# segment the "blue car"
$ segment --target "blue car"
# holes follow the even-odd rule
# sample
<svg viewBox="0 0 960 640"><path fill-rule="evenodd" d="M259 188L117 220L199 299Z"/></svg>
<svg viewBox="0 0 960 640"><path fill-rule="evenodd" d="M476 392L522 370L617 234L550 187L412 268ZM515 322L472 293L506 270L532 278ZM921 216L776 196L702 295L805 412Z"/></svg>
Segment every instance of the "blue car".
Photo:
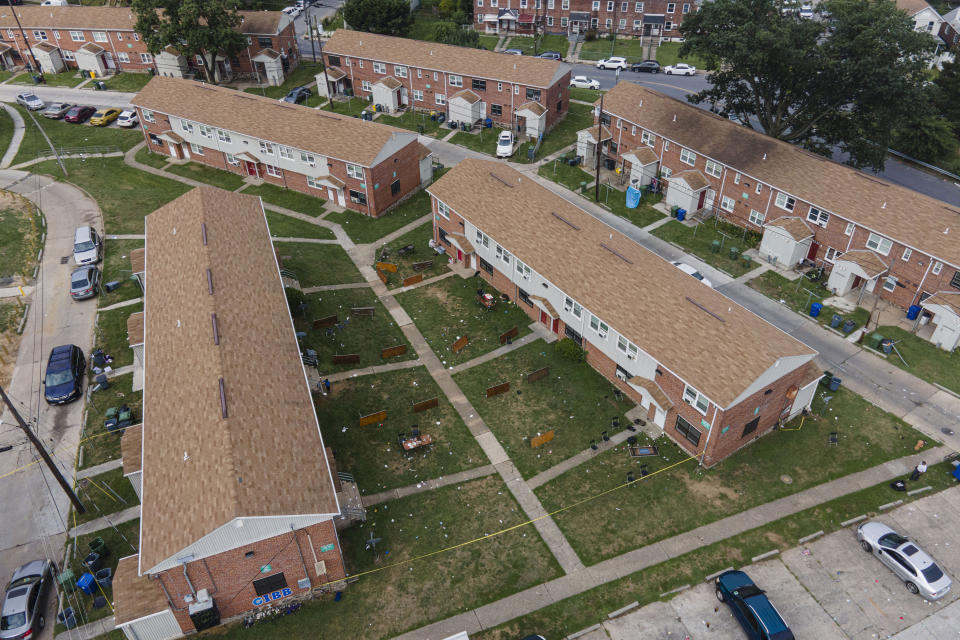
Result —
<svg viewBox="0 0 960 640"><path fill-rule="evenodd" d="M728 604L750 640L796 640L782 617L760 588L743 572L731 570L723 573L715 579L716 595L719 600Z"/></svg>
<svg viewBox="0 0 960 640"><path fill-rule="evenodd" d="M53 348L49 357L44 380L45 390L45 400L50 404L65 404L77 399L82 395L83 385L83 375L85 368L85 360L82 350L74 345L61 345Z"/></svg>

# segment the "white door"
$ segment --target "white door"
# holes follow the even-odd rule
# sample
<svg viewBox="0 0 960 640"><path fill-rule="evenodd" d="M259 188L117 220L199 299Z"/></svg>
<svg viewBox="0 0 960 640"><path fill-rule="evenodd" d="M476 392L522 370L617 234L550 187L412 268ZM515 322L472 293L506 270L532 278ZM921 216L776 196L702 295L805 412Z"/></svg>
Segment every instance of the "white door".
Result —
<svg viewBox="0 0 960 640"><path fill-rule="evenodd" d="M186 143L182 143L181 147L183 151L183 155L185 159L190 159L190 154L189 147Z"/></svg>
<svg viewBox="0 0 960 640"><path fill-rule="evenodd" d="M179 158L177 151L176 145L172 142L168 142L168 145L171 157L175 158Z"/></svg>
<svg viewBox="0 0 960 640"><path fill-rule="evenodd" d="M105 51L104 56L105 61L107 69L115 69L116 67L115 62L113 58L112 53L106 52Z"/></svg>
<svg viewBox="0 0 960 640"><path fill-rule="evenodd" d="M335 190L331 187L327 187L327 198L330 202L335 200Z"/></svg>
<svg viewBox="0 0 960 640"><path fill-rule="evenodd" d="M344 195L343 190L341 189L337 191L337 199L338 205L342 207L345 206Z"/></svg>

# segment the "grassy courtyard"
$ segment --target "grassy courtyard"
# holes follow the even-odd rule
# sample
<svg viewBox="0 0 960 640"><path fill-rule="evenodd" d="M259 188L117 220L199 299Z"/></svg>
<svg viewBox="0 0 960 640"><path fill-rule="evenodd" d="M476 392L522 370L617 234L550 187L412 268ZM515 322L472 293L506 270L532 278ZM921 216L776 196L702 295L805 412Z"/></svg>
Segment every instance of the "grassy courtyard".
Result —
<svg viewBox="0 0 960 640"><path fill-rule="evenodd" d="M684 62L694 66L699 70L705 70L704 62L695 55L688 55L681 58L678 53L683 43L677 42L663 42L656 49L656 60L663 66L673 65L679 62Z"/></svg>
<svg viewBox="0 0 960 640"><path fill-rule="evenodd" d="M266 183L248 187L242 191L242 194L260 196L264 202L277 206L315 217L324 213L324 199L320 197L313 197L300 192Z"/></svg>
<svg viewBox="0 0 960 640"><path fill-rule="evenodd" d="M598 100L602 94L606 93L606 91L573 87L569 88L571 100L578 100L591 103L591 104Z"/></svg>
<svg viewBox="0 0 960 640"><path fill-rule="evenodd" d="M692 226L673 220L655 229L651 233L663 240L674 243L712 266L725 272L734 277L738 277L755 268L755 264L746 265L742 258L733 259L730 255L731 248L736 247L742 252L759 245L760 235L749 231L744 235L744 230L728 223L721 222L715 227L712 221ZM713 241L723 242L719 252L713 252Z"/></svg>
<svg viewBox="0 0 960 640"><path fill-rule="evenodd" d="M821 283L815 282L802 278L792 281L774 271L767 271L747 282L748 286L808 317L812 302L821 302L833 294ZM853 320L856 328L860 328L868 321L870 313L866 308L858 307L852 312L845 312L828 305L824 305L819 315L813 319L822 325L829 326L834 315L841 315L844 320Z"/></svg>
<svg viewBox="0 0 960 640"><path fill-rule="evenodd" d="M512 49L520 49L523 55L531 56L536 54L537 55L546 51L558 51L565 59L569 46L569 40L565 36L557 34L541 34L537 43L536 52L534 49L535 38L531 36L514 36L508 39L505 48Z"/></svg>
<svg viewBox="0 0 960 640"><path fill-rule="evenodd" d="M751 443L707 472L691 461L632 486L611 493L555 516L556 523L587 565L678 534L741 511L914 452L914 445L924 436L893 415L883 411L846 389L824 393L820 386L811 414ZM664 436L656 440L660 456L632 458L623 445L606 452L535 490L548 512L623 484L630 470L640 477L639 465L646 465L651 474L689 456ZM714 435L721 438L741 438L742 426L734 426L729 432ZM838 433L838 445L828 443L830 432ZM634 526L642 513L643 527ZM928 440L927 448L938 444ZM780 480L786 474L791 483Z"/></svg>
<svg viewBox="0 0 960 640"><path fill-rule="evenodd" d="M197 162L190 162L183 164L169 164L165 170L170 173L183 177L201 182L230 191L234 191L244 184L244 177L226 170L219 169Z"/></svg>
<svg viewBox="0 0 960 640"><path fill-rule="evenodd" d="M108 389L93 392L87 406L86 420L81 443L83 448L83 460L77 469L84 469L121 457L120 439L122 432L108 433L104 427L104 415L110 407L119 407L125 404L134 410L134 424L139 423L142 417L142 391L132 392L133 373L110 379Z"/></svg>
<svg viewBox="0 0 960 640"><path fill-rule="evenodd" d="M445 366L451 367L500 347L499 336L514 327L518 329L520 338L529 333L530 318L512 302L500 300L492 311L484 310L476 301L477 288L481 288L496 296L500 295L493 287L478 278L451 277L436 283L398 294L396 298L412 318L426 340ZM463 335L469 336L469 343L458 353L453 353L452 346Z"/></svg>
<svg viewBox="0 0 960 640"><path fill-rule="evenodd" d="M389 358L389 362L416 358L416 354L392 319L388 312L369 287L357 289L345 289L326 291L305 296L308 307L305 315L297 308L292 309L296 330L307 332L307 337L303 339L303 347L317 350L320 371L326 373L354 369L383 363L381 352L384 348L405 344L409 347L406 354ZM313 329L313 321L337 314L339 326L326 328ZM356 354L360 356L360 363L334 364L331 357L336 354ZM375 307L374 317L353 315L351 309L360 307Z"/></svg>
<svg viewBox="0 0 960 640"><path fill-rule="evenodd" d="M387 261L398 265L398 272L388 274L388 280L387 285L389 289L400 288L403 279L419 273L413 269L414 263L432 261L432 266L420 272L425 280L444 273L448 271L448 264L446 256L437 254L428 244L432 237L433 225L428 221L394 240L386 245L388 253ZM401 256L398 250L411 244L415 248L412 253ZM382 248L378 248L375 257L379 257Z"/></svg>
<svg viewBox="0 0 960 640"><path fill-rule="evenodd" d="M603 432L616 433L624 428L611 426L613 417L618 418L621 426L629 423L624 414L635 405L629 399L617 400L610 382L584 362L574 362L557 353L556 343L548 345L539 340L489 362L456 374L455 380L502 445L524 478L529 478L589 447L592 440L601 441ZM553 440L537 448L531 448L530 438L551 430L556 433ZM485 397L485 389L504 382L511 383L510 391L490 398ZM549 366L549 376L534 382L526 383L526 374Z"/></svg>
<svg viewBox="0 0 960 640"><path fill-rule="evenodd" d="M148 83L153 76L149 73L144 73L124 72L111 76L104 81L107 90L122 92L129 92L133 93L138 92ZM87 88L93 89L92 84L87 86Z"/></svg>
<svg viewBox="0 0 960 640"><path fill-rule="evenodd" d="M117 468L95 476L78 480L77 493L87 511L83 514L72 513L71 517L70 526L76 526L122 510L140 503L132 484L123 474L122 468Z"/></svg>
<svg viewBox="0 0 960 640"><path fill-rule="evenodd" d="M113 357L112 367L116 369L133 363L133 353L128 343L127 334L127 321L130 315L143 310L143 302L138 303L106 311L100 311L97 316L96 333L96 347ZM93 373L91 365L88 369L92 379Z"/></svg>
<svg viewBox="0 0 960 640"><path fill-rule="evenodd" d="M476 128L471 132L460 131L454 134L449 140L450 143L456 144L487 155L495 156L497 144L497 139L502 129L496 127L488 128L480 127L482 128ZM520 148L518 148L511 160L519 161L520 155L519 156ZM525 149L525 144L520 146Z"/></svg>
<svg viewBox="0 0 960 640"><path fill-rule="evenodd" d="M324 69L322 65L304 60L301 60L297 67L288 73L284 82L279 86L252 87L245 89L245 92L276 99L280 99L286 96L293 89L304 85L311 89L312 94L305 104L309 107L314 107L320 104L321 98L317 96L316 84L316 75Z"/></svg>
<svg viewBox="0 0 960 640"><path fill-rule="evenodd" d="M561 157L545 164L539 167L538 174L562 185L568 189L579 192L581 183L585 183L590 184L594 182L594 176L583 169L580 165L575 166L571 166L565 161L566 157Z"/></svg>
<svg viewBox="0 0 960 640"><path fill-rule="evenodd" d="M960 353L944 351L932 343L916 336L900 327L881 326L875 330L885 337L895 340L895 347L902 356L903 360L892 352L887 358L888 362L925 380L939 384L960 394Z"/></svg>
<svg viewBox="0 0 960 640"><path fill-rule="evenodd" d="M302 220L277 212L266 210L266 216L271 236L282 238L292 238L335 239L335 235L331 229Z"/></svg>
<svg viewBox="0 0 960 640"><path fill-rule="evenodd" d="M616 56L625 57L629 63L638 62L647 58L647 48L643 47L640 38L617 38L614 42L605 37L583 43L579 57L583 60L598 60Z"/></svg>
<svg viewBox="0 0 960 640"><path fill-rule="evenodd" d="M332 104L329 100L324 103L323 110L332 111L345 115L359 117L364 110L368 110L372 112L374 108L372 104L369 100L358 97L351 97L345 100L335 100Z"/></svg>
<svg viewBox="0 0 960 640"><path fill-rule="evenodd" d="M283 268L295 273L302 287L308 287L356 282L362 282L363 278L344 249L337 245L284 242L275 242L274 246Z"/></svg>
<svg viewBox="0 0 960 640"><path fill-rule="evenodd" d="M626 206L626 191L602 184L599 190L599 204L616 215L629 221L636 226L642 228L666 217L660 210L654 208L653 205L661 200L662 196L651 194L645 194L636 208L631 209ZM593 190L588 189L588 197L593 200L595 195Z"/></svg>
<svg viewBox="0 0 960 640"><path fill-rule="evenodd" d="M41 245L40 240L44 232L43 219L36 214L36 208L33 203L22 196L6 192L0 192L0 278L18 275L27 276L31 275Z"/></svg>
<svg viewBox="0 0 960 640"><path fill-rule="evenodd" d="M38 151L50 149L38 126L42 128L56 148L72 148L98 146L116 147L122 151L128 150L143 140L143 133L138 129L128 130L115 127L97 127L86 124L73 124L58 120L47 119L34 111L33 118L20 106L16 105L24 119L25 125L24 138L12 164L16 164L36 159ZM120 158L111 159L122 162ZM30 170L38 172L36 168ZM95 162L91 159L86 162Z"/></svg>
<svg viewBox="0 0 960 640"><path fill-rule="evenodd" d="M431 120L428 111L418 111L411 109L407 109L397 116L390 116L381 114L376 120L376 122L401 128L413 131L419 131L422 126L422 135L435 136L440 128L439 123L435 120Z"/></svg>
<svg viewBox="0 0 960 640"><path fill-rule="evenodd" d="M135 155L135 160L141 163L152 167L161 169L164 168L170 159L170 156L156 152L151 152L151 146L147 145L138 150Z"/></svg>
<svg viewBox="0 0 960 640"><path fill-rule="evenodd" d="M339 223L350 238L357 244L368 244L386 236L400 228L424 216L429 215L431 211L430 196L426 191L422 189L401 203L380 216L375 218L354 210L345 210L341 212L332 212L324 218L329 221Z"/></svg>
<svg viewBox="0 0 960 640"><path fill-rule="evenodd" d="M354 474L362 494L373 494L388 489L411 485L487 464L488 460L463 421L423 366L334 382L329 395L314 395L325 443L336 451L338 469ZM410 437L412 425L417 425L421 433L433 437L434 445L404 453L398 443L398 433L404 433ZM387 419L381 424L358 426L358 417L387 410ZM418 413L412 410L412 404L438 397L439 406Z"/></svg>
<svg viewBox="0 0 960 640"><path fill-rule="evenodd" d="M44 82L40 85L36 85L33 79L33 73L25 73L12 80L10 84L21 85L39 86L60 87L74 87L80 84L84 79L77 70L70 70L59 73L43 73Z"/></svg>
<svg viewBox="0 0 960 640"><path fill-rule="evenodd" d="M123 301L141 297L143 293L138 284L133 278L130 260L130 254L133 250L144 247L144 240L114 240L106 239L104 243L104 257L102 265L102 282L116 281L121 283L119 287L111 292L107 292L104 287L100 289L99 304L102 308Z"/></svg>

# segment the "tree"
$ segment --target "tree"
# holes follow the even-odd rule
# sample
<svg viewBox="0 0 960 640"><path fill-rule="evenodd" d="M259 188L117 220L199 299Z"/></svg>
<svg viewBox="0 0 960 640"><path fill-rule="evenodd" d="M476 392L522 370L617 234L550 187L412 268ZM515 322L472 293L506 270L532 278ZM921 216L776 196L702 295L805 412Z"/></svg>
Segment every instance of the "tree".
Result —
<svg viewBox="0 0 960 640"><path fill-rule="evenodd" d="M957 143L953 125L943 117L934 115L929 115L910 122L906 125L899 128L892 145L894 149L921 160L935 164L945 160L952 160L956 153Z"/></svg>
<svg viewBox="0 0 960 640"><path fill-rule="evenodd" d="M133 0L132 9L137 18L134 28L144 40L150 53L156 55L165 47L172 44L187 58L202 57L204 74L209 82L216 83L218 79L215 70L215 55L221 54L232 57L246 46L246 38L238 30L242 20L237 12L238 0Z"/></svg>
<svg viewBox="0 0 960 640"><path fill-rule="evenodd" d="M960 136L960 60L953 61L943 64L941 72L934 82L938 90L934 100L939 112L954 125L955 132ZM954 54L960 58L960 50Z"/></svg>
<svg viewBox="0 0 960 640"><path fill-rule="evenodd" d="M805 19L785 9L781 0L717 0L703 4L698 12L688 15L679 30L685 39L679 55L693 54L704 60L711 86L687 98L694 103L709 102L715 111L729 115L772 136L828 156L836 149L849 155L849 164L882 169L886 152L898 124L931 112L922 88L924 70L935 45L930 34L915 31L912 21L889 0L825 0L816 9L821 16L831 16L831 20Z"/></svg>
<svg viewBox="0 0 960 640"><path fill-rule="evenodd" d="M343 6L343 13L345 21L350 28L366 32L396 36L405 36L412 23L409 0L348 0Z"/></svg>
<svg viewBox="0 0 960 640"><path fill-rule="evenodd" d="M479 35L475 30L468 30L462 29L459 25L448 23L438 23L435 28L434 35L434 41L441 43L461 46L473 48L479 48L480 44Z"/></svg>

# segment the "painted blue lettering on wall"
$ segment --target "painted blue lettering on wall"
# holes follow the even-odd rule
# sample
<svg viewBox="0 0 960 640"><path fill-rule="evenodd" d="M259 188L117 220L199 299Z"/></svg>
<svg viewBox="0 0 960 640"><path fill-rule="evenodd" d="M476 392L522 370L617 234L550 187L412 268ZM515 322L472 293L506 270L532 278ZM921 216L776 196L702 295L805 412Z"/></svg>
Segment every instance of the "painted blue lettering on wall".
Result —
<svg viewBox="0 0 960 640"><path fill-rule="evenodd" d="M253 606L258 607L272 601L278 600L292 595L292 588L283 588L283 589L259 596L253 599L252 602Z"/></svg>

